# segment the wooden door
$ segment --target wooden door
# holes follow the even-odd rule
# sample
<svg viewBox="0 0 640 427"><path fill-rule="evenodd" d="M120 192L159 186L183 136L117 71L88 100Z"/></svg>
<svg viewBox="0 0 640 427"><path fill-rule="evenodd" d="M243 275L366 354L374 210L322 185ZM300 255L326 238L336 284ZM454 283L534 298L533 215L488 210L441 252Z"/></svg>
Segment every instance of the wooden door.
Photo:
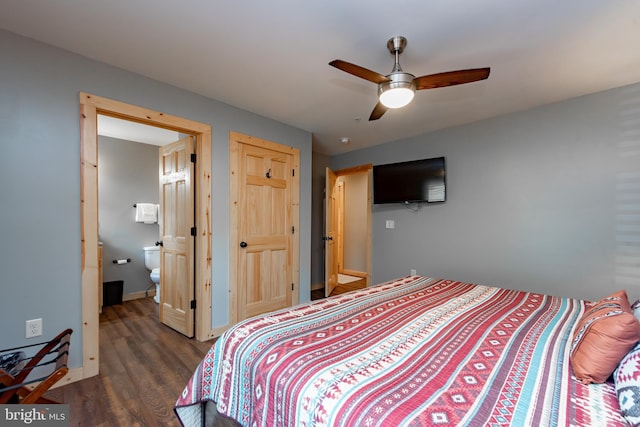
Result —
<svg viewBox="0 0 640 427"><path fill-rule="evenodd" d="M325 234L324 238L325 244L325 297L329 296L338 284L338 254L336 249L337 235L337 214L336 191L337 175L330 169L326 167L325 188Z"/></svg>
<svg viewBox="0 0 640 427"><path fill-rule="evenodd" d="M160 148L159 164L160 170L160 203L161 207L160 224L161 248L159 316L162 323L189 337L194 335L194 290L194 237L191 232L194 222L193 184L194 174L192 156L194 149L193 137L190 136Z"/></svg>
<svg viewBox="0 0 640 427"><path fill-rule="evenodd" d="M239 320L292 305L292 295L294 286L293 269L293 239L296 234L294 223L292 184L294 176L293 155L286 152L291 147L284 147L285 152L278 149L274 150L269 143L256 145L239 143L237 156L238 200L237 214L238 228L236 248L237 258L237 312Z"/></svg>

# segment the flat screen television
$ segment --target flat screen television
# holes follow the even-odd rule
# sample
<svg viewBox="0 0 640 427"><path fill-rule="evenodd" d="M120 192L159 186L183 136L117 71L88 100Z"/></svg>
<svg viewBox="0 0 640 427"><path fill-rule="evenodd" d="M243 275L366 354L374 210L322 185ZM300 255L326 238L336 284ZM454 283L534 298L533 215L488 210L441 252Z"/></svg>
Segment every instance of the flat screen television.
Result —
<svg viewBox="0 0 640 427"><path fill-rule="evenodd" d="M405 203L419 203L424 202L429 203L442 202L446 201L446 173L444 157L434 158L373 166L373 182L374 204Z"/></svg>

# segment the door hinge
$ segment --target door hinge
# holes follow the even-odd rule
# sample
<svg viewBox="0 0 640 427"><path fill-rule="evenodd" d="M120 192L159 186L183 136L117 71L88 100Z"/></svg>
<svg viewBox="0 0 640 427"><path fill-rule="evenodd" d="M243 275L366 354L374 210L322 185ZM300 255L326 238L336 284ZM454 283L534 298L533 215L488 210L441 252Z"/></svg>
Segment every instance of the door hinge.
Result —
<svg viewBox="0 0 640 427"><path fill-rule="evenodd" d="M295 228L293 225L291 228L291 233L294 234L295 234Z"/></svg>
<svg viewBox="0 0 640 427"><path fill-rule="evenodd" d="M195 226L193 227L191 227L190 231L190 235L192 236L196 236L197 230Z"/></svg>
<svg viewBox="0 0 640 427"><path fill-rule="evenodd" d="M291 286L291 290L294 291L294 283L292 283Z"/></svg>
<svg viewBox="0 0 640 427"><path fill-rule="evenodd" d="M192 309L196 309L196 300L191 300L190 304L190 308Z"/></svg>
<svg viewBox="0 0 640 427"><path fill-rule="evenodd" d="M295 176L295 169L292 169L292 176L296 177Z"/></svg>
<svg viewBox="0 0 640 427"><path fill-rule="evenodd" d="M195 153L191 153L190 158L190 160L192 163L196 163L196 155Z"/></svg>

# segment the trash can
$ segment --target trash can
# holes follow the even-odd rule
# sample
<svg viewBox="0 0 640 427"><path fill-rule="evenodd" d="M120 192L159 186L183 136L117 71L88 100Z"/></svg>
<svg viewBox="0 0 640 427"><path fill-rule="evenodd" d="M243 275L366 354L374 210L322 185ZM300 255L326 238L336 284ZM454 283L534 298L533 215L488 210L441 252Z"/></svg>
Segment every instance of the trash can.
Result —
<svg viewBox="0 0 640 427"><path fill-rule="evenodd" d="M122 304L123 294L123 288L124 280L117 280L119 281L103 282L103 306L108 306Z"/></svg>

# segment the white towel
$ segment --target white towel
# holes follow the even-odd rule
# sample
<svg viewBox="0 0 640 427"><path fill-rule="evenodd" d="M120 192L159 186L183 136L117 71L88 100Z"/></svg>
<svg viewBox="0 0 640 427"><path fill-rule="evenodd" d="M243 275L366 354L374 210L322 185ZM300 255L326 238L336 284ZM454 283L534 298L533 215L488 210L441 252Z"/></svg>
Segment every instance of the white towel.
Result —
<svg viewBox="0 0 640 427"><path fill-rule="evenodd" d="M136 203L136 214L135 221L147 224L153 224L158 222L158 211L159 205L154 204L150 203Z"/></svg>

